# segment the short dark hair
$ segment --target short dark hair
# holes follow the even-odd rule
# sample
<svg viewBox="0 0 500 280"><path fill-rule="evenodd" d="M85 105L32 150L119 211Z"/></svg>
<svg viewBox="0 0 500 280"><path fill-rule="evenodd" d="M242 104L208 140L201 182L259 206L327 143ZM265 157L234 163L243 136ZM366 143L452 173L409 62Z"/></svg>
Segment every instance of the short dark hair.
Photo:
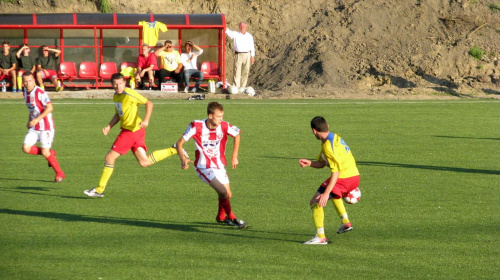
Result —
<svg viewBox="0 0 500 280"><path fill-rule="evenodd" d="M23 73L22 77L33 76L34 76L32 72L31 71L27 71Z"/></svg>
<svg viewBox="0 0 500 280"><path fill-rule="evenodd" d="M314 129L319 132L326 132L329 130L327 121L321 116L315 116L311 121L311 128Z"/></svg>
<svg viewBox="0 0 500 280"><path fill-rule="evenodd" d="M111 77L111 82L112 84L114 80L125 79L123 75L120 73L114 73Z"/></svg>
<svg viewBox="0 0 500 280"><path fill-rule="evenodd" d="M168 43L172 44L172 41L170 40L166 40L164 43L164 45L168 44Z"/></svg>
<svg viewBox="0 0 500 280"><path fill-rule="evenodd" d="M9 41L5 40L2 42L2 45L6 45L4 44L10 45Z"/></svg>
<svg viewBox="0 0 500 280"><path fill-rule="evenodd" d="M207 107L207 115L214 114L216 110L219 110L223 112L223 105L217 102L210 102Z"/></svg>

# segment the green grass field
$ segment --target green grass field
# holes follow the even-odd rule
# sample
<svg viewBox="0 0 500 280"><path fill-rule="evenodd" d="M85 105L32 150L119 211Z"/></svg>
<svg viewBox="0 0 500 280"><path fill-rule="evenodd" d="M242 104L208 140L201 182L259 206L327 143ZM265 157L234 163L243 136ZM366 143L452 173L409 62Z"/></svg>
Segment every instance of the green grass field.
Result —
<svg viewBox="0 0 500 280"><path fill-rule="evenodd" d="M217 205L216 193L197 178L193 168L181 171L178 157L173 157L148 168L141 168L130 153L118 159L104 199L88 199L81 192L97 185L102 169L104 157L119 130L116 126L108 136L102 136L101 131L113 115L113 106L110 100L85 100L53 99L56 128L54 147L67 178L62 184L53 184L54 173L42 157L24 154L21 150L28 112L22 100L0 100L0 111L4 126L0 133L0 279L344 279L497 279L500 256L499 182L500 176L500 102L487 100L465 101L364 101L342 100L225 100L225 119L242 130L239 168L228 171L233 192L232 206L235 214L251 226L245 231L215 224ZM307 246L300 244L314 236L315 232L308 203L317 188L329 175L328 169L299 168L298 158L316 158L321 144L311 133L309 122L315 115L322 115L329 121L331 130L341 135L351 148L360 168L362 199L358 204L346 206L355 230L339 236L335 233L340 222L331 203L325 209L326 234L331 243L325 246ZM205 118L207 101L156 100L152 119L147 131L147 143L150 151L170 146L181 136L190 121ZM194 142L189 141L186 149L194 156Z"/></svg>

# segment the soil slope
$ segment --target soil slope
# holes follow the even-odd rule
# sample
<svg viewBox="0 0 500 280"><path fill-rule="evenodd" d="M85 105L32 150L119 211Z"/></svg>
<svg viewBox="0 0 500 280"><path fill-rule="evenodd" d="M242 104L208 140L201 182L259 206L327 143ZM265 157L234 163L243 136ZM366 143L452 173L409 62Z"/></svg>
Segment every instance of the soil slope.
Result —
<svg viewBox="0 0 500 280"><path fill-rule="evenodd" d="M312 0L299 1L270 0L155 0L141 1L107 0L114 13L225 13L229 29L236 29L239 21L245 21L255 38L257 51L256 62L251 71L251 83L263 97L352 97L359 98L388 97L418 98L422 96L488 98L500 98L500 1L474 0ZM3 13L29 13L99 12L101 1L69 0L20 0L11 2L1 1L0 8ZM479 60L468 53L475 47L485 52ZM228 56L227 65L231 77L232 56ZM233 45L228 39L228 52Z"/></svg>

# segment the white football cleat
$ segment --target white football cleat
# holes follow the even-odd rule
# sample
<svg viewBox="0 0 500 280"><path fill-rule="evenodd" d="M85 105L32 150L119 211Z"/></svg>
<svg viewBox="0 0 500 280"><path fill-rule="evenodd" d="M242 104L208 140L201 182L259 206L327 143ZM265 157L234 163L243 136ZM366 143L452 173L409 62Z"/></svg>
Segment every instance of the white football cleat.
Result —
<svg viewBox="0 0 500 280"><path fill-rule="evenodd" d="M99 193L94 189L96 188L89 190L85 190L84 193L86 195L89 197L100 198L104 197L104 193Z"/></svg>
<svg viewBox="0 0 500 280"><path fill-rule="evenodd" d="M326 237L322 238L320 238L316 235L315 237L310 240L303 243L303 244L308 245L324 245L328 244L327 239Z"/></svg>

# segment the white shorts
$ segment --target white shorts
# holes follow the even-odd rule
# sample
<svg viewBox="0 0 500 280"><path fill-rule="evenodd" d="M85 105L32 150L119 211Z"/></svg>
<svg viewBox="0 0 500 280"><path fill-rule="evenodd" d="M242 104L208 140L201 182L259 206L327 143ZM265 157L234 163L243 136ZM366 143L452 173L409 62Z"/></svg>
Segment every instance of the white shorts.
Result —
<svg viewBox="0 0 500 280"><path fill-rule="evenodd" d="M36 144L38 142L40 142L41 146L41 148L51 148L52 143L54 138L55 131L53 130L39 131L30 129L26 135L24 140L24 144L26 144L32 146Z"/></svg>
<svg viewBox="0 0 500 280"><path fill-rule="evenodd" d="M204 169L196 168L196 171L199 178L204 182L208 184L215 178L222 184L229 184L229 179L226 172L225 168L219 169L211 169L213 168Z"/></svg>

